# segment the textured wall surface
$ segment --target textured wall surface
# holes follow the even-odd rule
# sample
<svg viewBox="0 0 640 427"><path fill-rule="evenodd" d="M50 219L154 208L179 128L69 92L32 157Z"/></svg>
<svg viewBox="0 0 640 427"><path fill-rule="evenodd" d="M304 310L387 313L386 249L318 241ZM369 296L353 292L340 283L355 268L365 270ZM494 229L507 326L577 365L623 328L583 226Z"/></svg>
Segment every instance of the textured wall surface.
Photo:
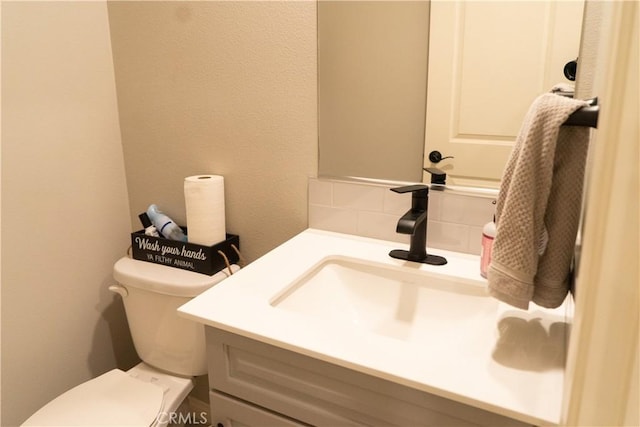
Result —
<svg viewBox="0 0 640 427"><path fill-rule="evenodd" d="M2 2L2 390L2 426L18 425L45 403L69 388L117 366L126 367L136 361L122 307L107 289L112 282L112 265L126 251L130 226L123 158L119 131L106 2Z"/></svg>
<svg viewBox="0 0 640 427"><path fill-rule="evenodd" d="M317 173L316 2L109 2L109 13L122 137L133 227L139 229L138 214L155 202L181 225L186 223L183 187L184 177L199 174L218 174L225 176L226 231L240 235L242 252L248 260L253 260L307 227L307 178Z"/></svg>

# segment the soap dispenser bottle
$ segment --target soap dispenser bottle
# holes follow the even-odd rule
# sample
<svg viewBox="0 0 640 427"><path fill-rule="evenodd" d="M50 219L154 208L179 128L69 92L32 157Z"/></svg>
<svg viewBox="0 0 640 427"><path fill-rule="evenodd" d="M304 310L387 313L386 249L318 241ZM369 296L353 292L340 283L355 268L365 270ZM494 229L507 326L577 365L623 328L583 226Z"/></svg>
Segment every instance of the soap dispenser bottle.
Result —
<svg viewBox="0 0 640 427"><path fill-rule="evenodd" d="M480 272L483 278L487 278L488 269L491 261L492 251L492 247L494 239L496 234L495 215L494 214L493 220L485 224L482 231L480 263Z"/></svg>

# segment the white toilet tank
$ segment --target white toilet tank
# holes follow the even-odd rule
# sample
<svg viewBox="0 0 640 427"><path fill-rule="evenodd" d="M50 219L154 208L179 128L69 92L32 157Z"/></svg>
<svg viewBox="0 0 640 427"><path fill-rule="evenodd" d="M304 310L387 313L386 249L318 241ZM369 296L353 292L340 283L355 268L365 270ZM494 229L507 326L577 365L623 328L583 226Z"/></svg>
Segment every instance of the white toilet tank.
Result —
<svg viewBox="0 0 640 427"><path fill-rule="evenodd" d="M144 362L158 369L182 376L196 376L205 374L207 370L204 329L203 325L177 316L177 308L230 275L226 269L212 276L191 272L184 270L123 257L114 264L114 277L119 283L109 289L122 295L126 314L130 330L137 353Z"/></svg>

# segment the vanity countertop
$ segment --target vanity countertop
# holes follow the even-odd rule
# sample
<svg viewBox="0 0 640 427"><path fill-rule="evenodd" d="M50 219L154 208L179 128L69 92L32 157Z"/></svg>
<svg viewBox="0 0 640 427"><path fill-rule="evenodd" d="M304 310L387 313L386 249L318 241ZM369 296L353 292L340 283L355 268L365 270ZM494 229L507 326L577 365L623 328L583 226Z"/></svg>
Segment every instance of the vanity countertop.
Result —
<svg viewBox="0 0 640 427"><path fill-rule="evenodd" d="M559 424L561 410L568 327L571 318L567 303L556 309L545 309L532 304L527 312L496 301L495 309L465 323L459 334L449 333L436 339L412 340L408 341L378 334L332 320L331 311L325 317L307 315L277 308L272 303L285 287L296 281L322 259L335 256L361 259L393 267L404 266L435 274L455 276L467 285L485 289L486 281L479 275L479 257L441 250L427 250L432 253L444 256L450 261L443 267L411 263L389 257L388 251L408 245L311 229L307 229L178 309L180 315L207 325L436 395L536 425Z"/></svg>

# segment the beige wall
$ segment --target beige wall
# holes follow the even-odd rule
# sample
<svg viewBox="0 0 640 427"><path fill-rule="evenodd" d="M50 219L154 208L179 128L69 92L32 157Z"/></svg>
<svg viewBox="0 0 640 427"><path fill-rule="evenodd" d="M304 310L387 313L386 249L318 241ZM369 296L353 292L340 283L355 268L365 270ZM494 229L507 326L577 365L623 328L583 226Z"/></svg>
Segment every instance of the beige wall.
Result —
<svg viewBox="0 0 640 427"><path fill-rule="evenodd" d="M123 160L118 123L106 4L102 2L2 2L2 362L2 426L12 426L21 422L39 407L63 391L118 365L125 366L135 362L121 306L108 291L113 263L127 249L130 226Z"/></svg>
<svg viewBox="0 0 640 427"><path fill-rule="evenodd" d="M113 263L129 245L128 232L139 227L137 215L155 201L180 223L185 223L183 179L190 174L211 173L225 175L227 230L240 235L243 254L251 261L307 227L307 177L317 175L316 4L308 2L113 2L2 2L2 379L2 425L17 425L43 404L70 387L117 366L126 369L136 362L120 300L107 292Z"/></svg>
<svg viewBox="0 0 640 427"><path fill-rule="evenodd" d="M316 2L129 2L108 2L117 87L119 110L132 221L138 227L137 215L155 202L180 224L185 224L183 181L186 176L211 173L223 175L225 180L227 231L240 235L242 252L249 260L253 260L307 227L307 176L315 176L317 167L316 24Z"/></svg>
<svg viewBox="0 0 640 427"><path fill-rule="evenodd" d="M638 121L640 101L639 80L639 45L640 5L636 2L609 2L587 1L585 29L592 37L585 38L581 52L578 77L584 96L597 95L601 108L597 130L592 137L590 148L592 161L589 172L583 229L583 244L576 284L576 309L569 348L563 414L563 426L585 425L640 426L638 361L639 337L639 243L639 185L638 162L640 146ZM592 38L593 31L601 37Z"/></svg>

